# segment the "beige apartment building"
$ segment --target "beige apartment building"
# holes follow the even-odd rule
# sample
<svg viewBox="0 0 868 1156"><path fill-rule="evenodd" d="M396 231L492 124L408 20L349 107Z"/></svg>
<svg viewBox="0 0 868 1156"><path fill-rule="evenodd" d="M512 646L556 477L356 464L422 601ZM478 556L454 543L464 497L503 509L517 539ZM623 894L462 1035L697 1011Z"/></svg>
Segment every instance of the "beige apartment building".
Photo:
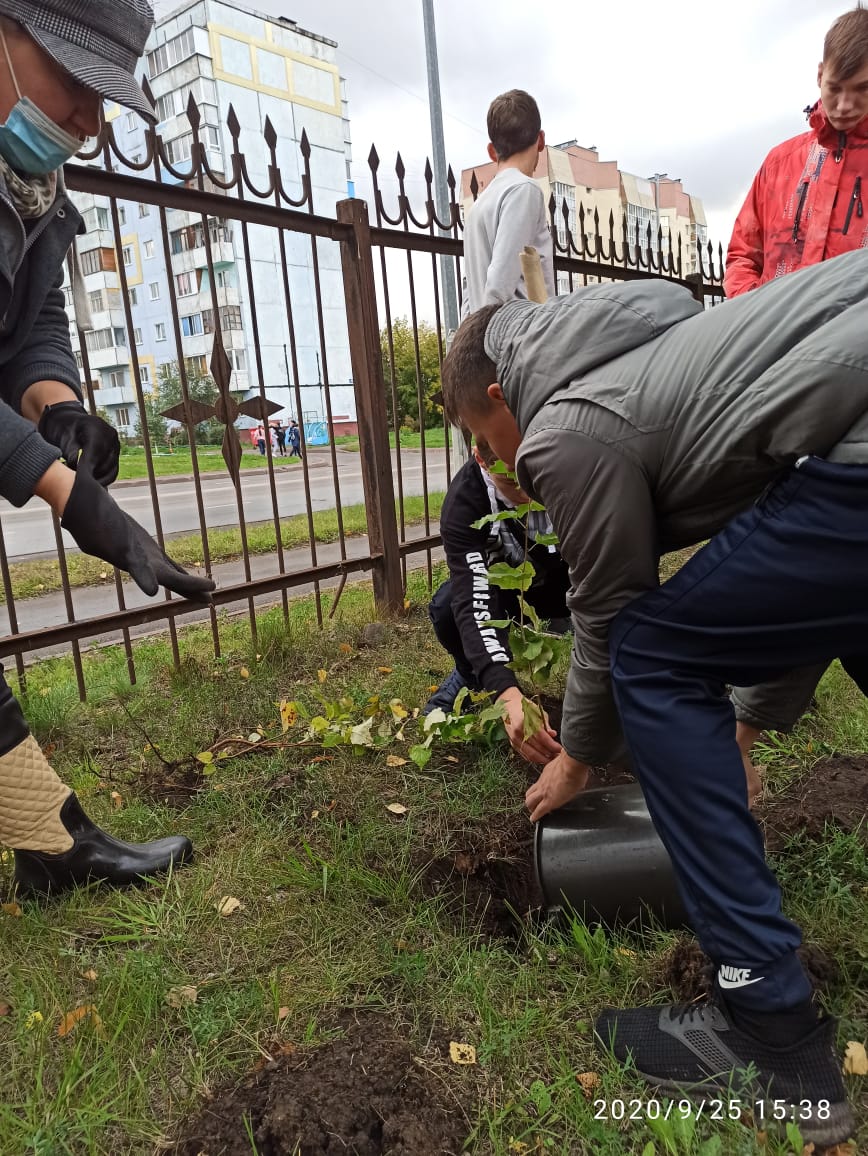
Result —
<svg viewBox="0 0 868 1156"><path fill-rule="evenodd" d="M635 246L638 232L640 247L646 249L649 224L655 253L658 222L662 235L663 251L667 252L670 239L676 258L680 236L683 276L699 271L697 248L707 243L707 224L702 201L684 190L680 181L664 175L644 178L620 170L616 160L601 161L596 147L586 148L572 140L555 146L547 146L540 155L534 177L542 190L548 206L554 197L558 246L563 254L569 229L577 248L581 251L579 222L582 208L587 258L594 258L595 211L599 217L599 229L604 241L608 241L610 214L614 216L614 235L619 248L623 237L623 222L626 218L629 244ZM466 214L475 198L495 175L496 163L488 162L462 171L462 209ZM569 291L568 275L561 272L558 276L558 292Z"/></svg>

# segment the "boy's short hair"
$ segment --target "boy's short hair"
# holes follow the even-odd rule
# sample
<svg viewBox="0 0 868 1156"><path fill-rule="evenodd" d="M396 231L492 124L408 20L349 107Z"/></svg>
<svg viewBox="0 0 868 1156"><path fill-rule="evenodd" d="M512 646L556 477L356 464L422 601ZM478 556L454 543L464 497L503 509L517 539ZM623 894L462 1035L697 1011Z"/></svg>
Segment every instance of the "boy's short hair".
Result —
<svg viewBox="0 0 868 1156"><path fill-rule="evenodd" d="M487 387L497 381L497 368L485 351L485 334L492 317L501 308L502 303L485 306L471 314L459 327L442 365L441 380L444 413L451 424L462 425L462 416L469 411L478 411L488 407Z"/></svg>
<svg viewBox="0 0 868 1156"><path fill-rule="evenodd" d="M523 90L513 89L496 97L489 107L487 118L488 135L499 160L505 160L515 154L523 151L535 143L541 130L541 119L537 104L533 97Z"/></svg>
<svg viewBox="0 0 868 1156"><path fill-rule="evenodd" d="M831 70L836 81L848 80L868 64L868 11L860 1L856 8L839 17L829 30L825 38L823 53L823 65Z"/></svg>

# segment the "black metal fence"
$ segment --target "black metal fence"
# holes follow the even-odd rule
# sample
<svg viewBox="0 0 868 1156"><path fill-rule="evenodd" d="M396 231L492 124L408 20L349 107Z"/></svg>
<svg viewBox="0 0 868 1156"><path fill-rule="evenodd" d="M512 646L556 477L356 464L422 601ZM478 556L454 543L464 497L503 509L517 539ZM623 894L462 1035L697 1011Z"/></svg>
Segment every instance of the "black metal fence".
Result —
<svg viewBox="0 0 868 1156"><path fill-rule="evenodd" d="M130 681L135 681L134 634L167 628L176 663L182 657L177 619L195 616L209 620L215 656L220 654L221 608L245 612L255 638L258 608L276 601L290 619L290 590L311 588L321 624L324 584L337 585L332 614L350 575L370 572L377 609L387 614L403 604L408 564L421 553L431 577L432 552L439 543L434 494L444 491L464 449L432 445L433 436L424 419L430 384L423 363L420 334L434 328L438 367L452 323L444 302L461 300L462 212L458 182L450 169L448 210L437 215L431 166L425 165L422 213L413 210L401 157L393 169L397 195L383 193L385 178L376 150L371 150L372 205L351 198L338 202L335 217L315 212L310 141L301 133L297 181L283 178L275 129L267 119L261 137L267 151L266 180L257 184L241 146L241 126L230 108L221 169L215 166L201 137L200 111L191 95L187 110L193 140L188 162L174 164L157 132L148 130L146 153L134 159L123 156L111 122L90 153L64 170L68 190L95 198L108 212L98 258L119 292L122 317L112 331L127 349L146 474L139 487L116 494L171 553L178 509L183 509L185 534L198 538L197 561L219 581L213 607L204 612L169 594L148 601L120 573L104 573L96 604L92 586L76 584L58 521L40 510L39 551L57 562L60 590L52 596L16 597L22 557L34 553L17 545L18 519L37 516L5 507L0 514L0 566L5 604L5 635L0 638L0 657L13 656L23 678L26 656L71 651L82 698L86 690L80 655L82 643L116 640L125 646ZM144 372L125 253L123 205L157 213L168 296L166 346L177 367L181 399L166 414L186 430L191 456L189 478L159 481L158 457L148 422L150 375ZM628 235L627 221L590 219L580 205L575 224L551 202L556 271L566 275L569 290L593 281L662 276L680 281L711 305L722 298L722 252L709 245L692 257L697 269L686 274L686 254L661 234ZM279 407L268 398L263 326L278 322L285 337L287 383L303 438L301 465L285 469L267 437L261 471L245 469L236 423L242 418L265 424ZM305 444L302 390L309 386L299 355L300 341L315 346L326 429L333 430L331 362L335 347L348 347L358 424L358 455L341 450L331 436L323 449ZM216 390L207 406L190 395L189 322L174 270L181 252L198 268L212 340L208 366ZM402 421L397 391L408 370L395 348L396 312L405 310L412 343L409 373L414 374L420 429L411 435ZM237 300L219 276L231 244L242 274L235 291L245 307L246 389L238 386ZM204 470L194 430L206 418L223 424L222 465L217 474ZM102 408L88 335L78 329L86 402L93 413ZM229 524L238 529L237 560L229 567L211 557L214 527ZM307 543L300 548L283 547L287 511L305 518ZM356 494L364 502L365 534L348 534L344 517ZM256 277L253 251L266 239L274 255L270 278ZM318 541L316 510L334 510L333 543ZM273 530L270 548L251 548L253 525ZM324 296L324 283L339 283L338 308ZM304 268L306 285L299 291L297 269Z"/></svg>

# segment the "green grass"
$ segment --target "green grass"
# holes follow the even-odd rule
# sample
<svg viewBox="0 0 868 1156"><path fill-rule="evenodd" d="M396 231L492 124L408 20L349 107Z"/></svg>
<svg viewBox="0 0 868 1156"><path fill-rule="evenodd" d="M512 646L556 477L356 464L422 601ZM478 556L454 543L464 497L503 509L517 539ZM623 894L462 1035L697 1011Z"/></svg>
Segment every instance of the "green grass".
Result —
<svg viewBox="0 0 868 1156"><path fill-rule="evenodd" d="M425 443L427 449L446 447L446 432L441 425L425 431ZM402 429L400 435L401 448L417 450L421 448L421 433L411 430ZM359 436L351 435L341 435L335 439L335 444L345 450L359 450ZM389 432L390 447L395 448L396 440L394 431Z"/></svg>
<svg viewBox="0 0 868 1156"><path fill-rule="evenodd" d="M10 572L13 595L16 601L36 597L62 589L60 569L57 560L49 558L10 563ZM103 562L88 555L70 552L66 555L70 587L113 584L113 570ZM212 563L228 562L242 556L240 530L230 529L208 529L208 541ZM173 559L183 565L197 567L203 563L202 537L199 533L173 537L167 543L167 549ZM307 515L294 515L281 521L281 541L285 549L307 545L309 538ZM276 551L276 535L273 523L247 526L248 551L252 554L270 553ZM313 512L315 540L321 544L339 540L337 516L335 509ZM341 508L345 535L361 535L367 532L365 505L356 504ZM405 525L415 525L424 522L424 499L418 496L408 496L404 498ZM429 515L437 520L445 495L442 491L429 494ZM5 602L5 592L0 588L0 604Z"/></svg>
<svg viewBox="0 0 868 1156"><path fill-rule="evenodd" d="M154 449L152 459L156 477L192 474L192 456L189 447L179 446L170 454L162 446ZM148 474L144 448L136 446L124 446L120 458L118 480L146 479ZM197 462L200 473L225 472L226 466L219 446L197 446ZM242 438L241 469L260 469L267 466L267 459L249 446L249 439ZM443 448L446 444L446 434L441 426L425 431L426 448ZM412 430L401 430L401 448L419 449L421 445L421 434ZM357 435L340 435L335 440L335 445L342 450L359 451L359 439ZM299 458L281 457L275 450L272 460L277 467L298 467L301 463ZM395 435L392 430L389 435L391 447L395 448ZM328 452L329 446L316 447L318 452Z"/></svg>
<svg viewBox="0 0 868 1156"><path fill-rule="evenodd" d="M192 455L188 447L178 447L171 454L163 449L153 452L152 458L155 476L159 477L192 474ZM144 448L126 445L122 450L119 462L118 480L146 479L148 475ZM199 446L197 450L197 463L200 473L225 472L226 466L219 446ZM260 469L267 465L267 459L245 446L241 459L241 469ZM300 465L300 458L281 458L275 452L274 463L279 467Z"/></svg>
<svg viewBox="0 0 868 1156"><path fill-rule="evenodd" d="M409 617L388 625L381 643L360 649L361 630L372 614L366 587L348 588L332 623L319 633L312 599L293 601L288 624L279 610L261 615L256 646L241 620L223 623L224 657L214 659L208 631L194 626L181 635L182 669L172 670L167 642L152 638L136 644L138 684L129 688L123 651L114 647L84 657L89 703L80 707L68 659L46 661L30 670L24 706L40 742L53 744L52 760L99 822L126 839L184 830L197 844L197 860L169 880L134 892L82 891L46 905L26 904L22 918L0 914L0 994L12 1010L0 1019L4 1072L0 1122L3 1156L150 1153L226 1079L238 1079L280 1042L315 1041L331 1030L342 1008L371 1008L405 1029L420 1049L432 1028L477 1045L479 1064L443 1073L471 1116L468 1152L506 1156L544 1152L595 1156L782 1156L794 1148L771 1137L764 1145L742 1124L702 1122L664 1136L643 1121L599 1122L575 1081L576 1072L597 1072L601 1100L642 1095L641 1084L594 1053L589 1026L601 1005L665 997L658 965L674 934L593 935L579 922L529 928L518 941L480 939L472 921L462 930L446 917L441 900L424 897L418 882L419 864L460 844L461 833L494 813L519 812L527 776L502 750L469 750L459 766L436 756L422 773L411 763L388 768L383 755L330 751L331 761L311 762L311 750L269 750L221 763L200 794L179 808L165 805L145 789L160 766L149 742L169 761L195 755L221 734L276 729L278 699L374 693L417 705L448 666L423 613L426 588L411 574ZM858 837L831 833L824 842L799 841L776 858L789 910L803 922L807 938L831 951L844 969L827 1002L842 1021L842 1040L866 1038L865 848ZM866 749L868 708L836 670L823 683L820 708L785 744L762 751L772 792L810 771L818 752ZM95 1005L107 1033L101 1040L85 1022L63 1039L56 1032L65 1011ZM179 984L199 987L196 1004L170 1008L165 995ZM223 895L237 896L245 908L227 920L214 907ZM409 809L401 820L389 815L384 804L397 799ZM868 1141L865 1103L858 1107L862 1141ZM122 809L112 808L112 790L122 795Z"/></svg>

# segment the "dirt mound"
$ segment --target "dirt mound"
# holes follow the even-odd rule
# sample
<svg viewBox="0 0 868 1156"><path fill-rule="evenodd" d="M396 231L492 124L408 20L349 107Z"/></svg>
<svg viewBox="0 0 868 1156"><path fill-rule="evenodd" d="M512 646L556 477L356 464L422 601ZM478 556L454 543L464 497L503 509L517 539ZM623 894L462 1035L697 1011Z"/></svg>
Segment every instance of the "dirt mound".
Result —
<svg viewBox="0 0 868 1156"><path fill-rule="evenodd" d="M838 756L818 762L804 778L781 794L757 807L757 816L764 829L767 848L773 851L781 849L789 837L802 830L811 838L820 838L827 823L837 826L846 832L854 832L861 824L863 837L868 838L868 825L864 822L868 811L868 756Z"/></svg>
<svg viewBox="0 0 868 1156"><path fill-rule="evenodd" d="M445 1081L435 1068L446 1062L443 1049L429 1049L423 1059L414 1056L411 1046L375 1015L351 1022L340 1038L320 1046L283 1055L233 1088L217 1089L211 1103L184 1130L174 1149L177 1156L248 1156L255 1151L261 1156L335 1156L447 1156L460 1153L470 1126L455 1100L445 1089Z"/></svg>
<svg viewBox="0 0 868 1156"><path fill-rule="evenodd" d="M684 941L675 945L661 960L658 978L661 984L669 987L674 993L677 1002L691 1002L705 996L710 992L714 977L714 966L695 941ZM819 945L807 943L798 948L798 954L815 990L825 990L839 978L840 971L836 962Z"/></svg>
<svg viewBox="0 0 868 1156"><path fill-rule="evenodd" d="M542 907L542 896L538 888L533 859L534 832L526 813L511 813L492 816L486 824L455 837L459 848L447 855L420 864L420 885L425 896L442 898L446 914L459 930L466 931L475 924L482 935L490 937L515 937L533 913Z"/></svg>

